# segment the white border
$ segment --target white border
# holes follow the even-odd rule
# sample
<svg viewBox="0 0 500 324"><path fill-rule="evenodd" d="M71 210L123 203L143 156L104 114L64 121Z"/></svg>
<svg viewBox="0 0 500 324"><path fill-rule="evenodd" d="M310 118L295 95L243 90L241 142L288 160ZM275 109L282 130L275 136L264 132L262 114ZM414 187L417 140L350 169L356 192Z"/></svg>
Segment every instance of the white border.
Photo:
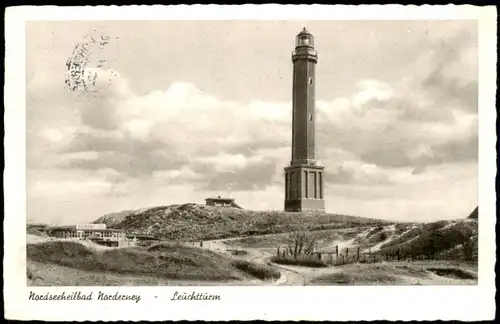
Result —
<svg viewBox="0 0 500 324"><path fill-rule="evenodd" d="M468 321L493 319L495 312L494 296L495 292L494 268L495 258L495 180L496 172L495 155L496 133L495 129L496 53L496 7L452 6L403 6L399 5L371 6L297 6L265 5L221 6L183 5L179 6L77 7L32 6L8 8L6 12L5 118L4 229L4 294L6 318L24 320L305 320L457 320ZM194 288L182 287L104 287L80 288L62 287L27 289L25 272L26 171L25 96L25 22L31 20L169 20L227 20L238 19L271 20L305 19L314 20L359 20L363 19L390 20L412 20L476 19L479 24L479 200L480 209L479 236L480 261L478 285L460 287L447 286L393 287L198 287L195 291L221 294L222 302L170 302L173 291L191 292ZM30 290L43 291L116 291L141 294L143 300L136 304L129 302L74 302L28 302L27 297Z"/></svg>

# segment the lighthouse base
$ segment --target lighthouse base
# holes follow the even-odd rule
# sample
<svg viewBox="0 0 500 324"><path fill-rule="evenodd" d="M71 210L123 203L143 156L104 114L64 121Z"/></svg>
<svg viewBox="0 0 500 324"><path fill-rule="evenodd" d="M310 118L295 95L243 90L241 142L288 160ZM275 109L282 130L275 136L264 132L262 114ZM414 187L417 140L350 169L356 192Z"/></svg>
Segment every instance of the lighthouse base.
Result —
<svg viewBox="0 0 500 324"><path fill-rule="evenodd" d="M285 211L290 212L313 211L324 212L325 208L323 178L324 167L313 164L296 164L285 168L285 202L284 207Z"/></svg>
<svg viewBox="0 0 500 324"><path fill-rule="evenodd" d="M295 200L285 200L285 206L284 210L288 212L303 212L308 211L325 212L325 201L322 199L299 199Z"/></svg>

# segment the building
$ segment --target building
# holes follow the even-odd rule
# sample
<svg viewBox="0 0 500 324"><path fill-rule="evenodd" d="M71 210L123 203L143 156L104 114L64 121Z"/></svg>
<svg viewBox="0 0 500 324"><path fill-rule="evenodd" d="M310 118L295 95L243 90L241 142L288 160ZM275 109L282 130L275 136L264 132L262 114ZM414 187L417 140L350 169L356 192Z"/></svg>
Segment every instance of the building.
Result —
<svg viewBox="0 0 500 324"><path fill-rule="evenodd" d="M317 53L314 48L314 37L304 28L296 37L296 47L292 54L293 70L293 107L292 130L292 152L290 165L285 168L285 211L325 211L324 192L324 179L323 175L324 167L316 164L315 144L315 70L318 58Z"/></svg>
<svg viewBox="0 0 500 324"><path fill-rule="evenodd" d="M234 202L236 201L232 198L222 198L219 196L216 198L207 198L205 199L206 203L207 206L211 206L228 207L232 207L241 209L241 207Z"/></svg>
<svg viewBox="0 0 500 324"><path fill-rule="evenodd" d="M127 239L125 231L117 229L110 229L106 228L106 224L85 224L81 225L57 226L47 230L47 233L51 236L58 238L81 240L89 240L102 245L120 247L135 246L137 241L135 237L132 239Z"/></svg>

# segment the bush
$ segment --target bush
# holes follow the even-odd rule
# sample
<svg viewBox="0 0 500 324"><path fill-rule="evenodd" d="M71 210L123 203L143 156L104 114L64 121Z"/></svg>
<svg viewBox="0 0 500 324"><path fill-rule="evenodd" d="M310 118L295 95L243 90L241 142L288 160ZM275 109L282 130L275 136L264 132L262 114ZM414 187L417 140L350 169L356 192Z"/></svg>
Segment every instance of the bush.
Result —
<svg viewBox="0 0 500 324"><path fill-rule="evenodd" d="M295 258L292 256L293 257L287 256L275 256L271 258L271 261L278 264L291 265L295 265L309 267L327 267L327 265L322 261L315 256L311 255L302 255Z"/></svg>
<svg viewBox="0 0 500 324"><path fill-rule="evenodd" d="M367 237L370 237L375 234L382 231L384 228L384 227L380 225L376 227L370 231L367 235Z"/></svg>
<svg viewBox="0 0 500 324"><path fill-rule="evenodd" d="M374 244L382 242L386 240L389 236L387 231L379 231L371 236L368 240L369 243L374 243Z"/></svg>
<svg viewBox="0 0 500 324"><path fill-rule="evenodd" d="M281 277L281 273L273 268L268 266L253 263L246 261L236 260L231 263L231 265L238 269L255 277L262 280L276 280Z"/></svg>
<svg viewBox="0 0 500 324"><path fill-rule="evenodd" d="M249 253L245 250L241 249L231 249L233 250L228 250L230 251L232 255L245 255Z"/></svg>
<svg viewBox="0 0 500 324"><path fill-rule="evenodd" d="M478 243L478 237L477 235L473 235L467 238L466 238L462 245L462 252L466 261L471 261L475 260L476 257L477 259Z"/></svg>

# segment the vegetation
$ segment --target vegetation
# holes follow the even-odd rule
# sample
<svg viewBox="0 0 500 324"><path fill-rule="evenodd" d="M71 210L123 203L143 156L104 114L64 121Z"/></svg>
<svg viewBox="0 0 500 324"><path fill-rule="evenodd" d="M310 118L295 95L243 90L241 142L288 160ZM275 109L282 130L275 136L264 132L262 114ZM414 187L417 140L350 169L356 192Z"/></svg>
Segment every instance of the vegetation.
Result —
<svg viewBox="0 0 500 324"><path fill-rule="evenodd" d="M338 267L339 272L334 273L318 277L312 281L312 284L317 285L369 285L392 284L403 284L405 281L402 276L421 279L428 276L424 269L405 266L399 266L391 264L352 264Z"/></svg>
<svg viewBox="0 0 500 324"><path fill-rule="evenodd" d="M381 231L379 231L372 235L368 237L368 243L376 244L385 241L389 237L390 233L390 232L383 230Z"/></svg>
<svg viewBox="0 0 500 324"><path fill-rule="evenodd" d="M326 265L313 253L317 245L316 237L307 232L300 230L293 232L289 235L292 244L284 247L283 249L277 248L276 255L270 261L281 264L298 265L310 267L325 267Z"/></svg>
<svg viewBox="0 0 500 324"><path fill-rule="evenodd" d="M27 264L29 271L27 275L27 281L29 286L154 286L159 285L166 286L171 284L171 279L160 278L152 276L142 275L122 274L109 272L101 272L82 270L53 264L38 262L28 259Z"/></svg>
<svg viewBox="0 0 500 324"><path fill-rule="evenodd" d="M44 263L52 264L89 271L100 272L108 272L120 274L155 276L159 278L209 280L241 280L248 276L232 266L230 258L207 250L185 246L175 243L166 243L158 244L149 248L127 248L103 250L99 251L93 250L77 242L67 241L52 241L43 243L27 245L27 256L29 260Z"/></svg>
<svg viewBox="0 0 500 324"><path fill-rule="evenodd" d="M276 280L281 277L281 273L277 270L269 266L253 263L246 261L238 260L234 260L231 264L238 269L253 276L261 280Z"/></svg>
<svg viewBox="0 0 500 324"><path fill-rule="evenodd" d="M33 235L41 237L45 237L47 235L41 231L38 230L34 228L27 228L26 233L26 234L31 235Z"/></svg>
<svg viewBox="0 0 500 324"><path fill-rule="evenodd" d="M421 261L414 263L400 263L396 262L367 264L349 264L337 267L337 272L320 276L312 280L309 284L316 285L379 285L383 284L402 285L413 285L420 284L427 280L431 281L442 280L443 283L450 279L471 280L467 283L473 284L477 279L477 273L468 269L461 264L452 265L448 262L444 263L440 261ZM436 275L443 279L436 278Z"/></svg>
<svg viewBox="0 0 500 324"><path fill-rule="evenodd" d="M392 255L398 254L403 257L409 256L414 257L424 257L428 259L444 258L447 256L451 259L458 259L477 260L477 222L470 222L463 221L445 226L441 222L435 223L431 223L431 226L426 225L412 230L406 234L382 246L380 253Z"/></svg>
<svg viewBox="0 0 500 324"><path fill-rule="evenodd" d="M103 217L95 221L95 223L104 222L110 227L124 229L131 234L154 236L163 239L181 241L219 239L233 237L283 233L295 231L303 227L310 231L326 229L331 229L381 224L388 223L380 220L343 215L323 213L295 213L276 211L255 211L232 208L218 207L193 204L162 206L140 210L135 212L126 212L117 217Z"/></svg>
<svg viewBox="0 0 500 324"><path fill-rule="evenodd" d="M447 277L455 279L477 279L477 274L471 272L463 269L451 267L443 267L439 268L426 268L426 270L434 273L440 276Z"/></svg>
<svg viewBox="0 0 500 324"><path fill-rule="evenodd" d="M241 249L229 249L231 250L227 250L233 255L246 255L249 253L245 250Z"/></svg>
<svg viewBox="0 0 500 324"><path fill-rule="evenodd" d="M245 237L240 239L233 239L225 241L225 244L232 246L236 246L248 248L269 248L276 249L277 246L286 245L294 245L295 239L293 233L299 232L295 230L292 234L288 233L268 234L270 235ZM335 241L342 241L354 238L358 232L365 229L364 225L363 227L357 227L355 232L346 232L346 229L319 230L320 231L309 231L308 236L316 241L317 248L320 249L325 246L330 246ZM307 232L306 230L302 230L303 232Z"/></svg>
<svg viewBox="0 0 500 324"><path fill-rule="evenodd" d="M320 267L324 267L328 266L315 255L305 256L303 255L295 257L287 255L283 256L273 256L270 261L278 264L289 265L293 265L316 268Z"/></svg>

